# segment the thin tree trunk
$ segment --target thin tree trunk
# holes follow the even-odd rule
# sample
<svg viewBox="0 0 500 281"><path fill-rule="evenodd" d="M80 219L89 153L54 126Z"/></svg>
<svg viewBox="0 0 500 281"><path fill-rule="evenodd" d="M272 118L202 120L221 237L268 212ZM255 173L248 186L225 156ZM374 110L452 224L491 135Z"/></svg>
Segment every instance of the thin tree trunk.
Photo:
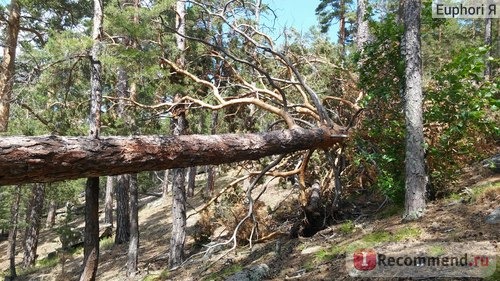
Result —
<svg viewBox="0 0 500 281"><path fill-rule="evenodd" d="M213 194L215 181L216 167L217 166L212 165L208 165L207 168L207 181L205 191L205 196L210 198ZM218 121L218 111L213 111L215 112L212 112L210 129L212 135L215 135L217 131Z"/></svg>
<svg viewBox="0 0 500 281"><path fill-rule="evenodd" d="M406 128L405 181L406 194L405 198L405 209L404 220L413 220L423 216L426 205L425 199L426 177L424 159L423 111L422 78L422 69L420 39L420 20L421 4L420 0L406 0L403 7L404 13L404 24L405 28L404 32L405 48L404 53L406 65L405 73L406 81L404 97L404 108Z"/></svg>
<svg viewBox="0 0 500 281"><path fill-rule="evenodd" d="M10 279L13 280L17 277L16 268L15 258L16 254L16 241L18 226L19 209L21 194L21 186L17 185L14 190L14 199L12 203L10 212L11 214L9 235L8 238L9 245L8 250L9 263Z"/></svg>
<svg viewBox="0 0 500 281"><path fill-rule="evenodd" d="M366 43L368 42L370 37L368 21L366 18L367 0L358 0L357 3L357 33L356 37L357 43L357 48L358 52L362 52Z"/></svg>
<svg viewBox="0 0 500 281"><path fill-rule="evenodd" d="M346 1L342 0L340 2L340 9L341 9L339 17L339 43L341 47L341 57L345 59L345 43L346 39L345 20L345 16L346 7L345 2Z"/></svg>
<svg viewBox="0 0 500 281"><path fill-rule="evenodd" d="M486 63L485 61L486 66L484 71L485 79L488 81L492 74L491 69L491 63L489 59L488 59L492 54L492 20L491 18L487 18L486 17L485 22L485 23L484 44L490 47L490 50L487 52L486 57Z"/></svg>
<svg viewBox="0 0 500 281"><path fill-rule="evenodd" d="M32 192L32 196L30 201L26 219L27 228L26 226L24 244L24 248L23 267L26 268L34 265L36 260L37 255L36 254L39 236L44 199L45 188L44 184L37 183L33 185Z"/></svg>
<svg viewBox="0 0 500 281"><path fill-rule="evenodd" d="M130 177L130 181L129 185L130 189L130 240L128 252L127 275L131 277L135 277L137 270L138 257L139 241L139 232L138 209L138 193L137 174L131 174Z"/></svg>
<svg viewBox="0 0 500 281"><path fill-rule="evenodd" d="M99 177L89 177L87 180L85 195L85 220L84 243L84 248L83 271L80 277L80 281L91 281L95 280L98 266L99 252L99 219L98 215L99 203ZM90 106L89 135L91 138L98 139L100 134L100 115L102 96L102 82L101 78L102 72L102 66L99 60L101 45L103 22L103 4L102 0L94 0L93 28L92 33L93 44L90 57L91 67L91 97Z"/></svg>
<svg viewBox="0 0 500 281"><path fill-rule="evenodd" d="M172 189L173 196L172 199L172 232L170 244L170 253L169 262L170 268L174 268L182 263L184 256L184 247L186 232L186 193L185 182L186 170L183 168L174 170ZM185 34L186 25L185 21L186 9L184 0L176 0L176 26L177 32L176 36L177 48L180 53L178 60L178 65L183 69L185 65L185 38L181 35ZM174 116L172 119L172 127L173 135L177 136L185 134L188 126L184 108L180 106L173 110ZM174 98L174 102L180 98L179 94Z"/></svg>
<svg viewBox="0 0 500 281"><path fill-rule="evenodd" d="M165 170L164 173L164 177L162 185L162 199L166 200L168 198L169 188L169 179L170 171L172 170Z"/></svg>
<svg viewBox="0 0 500 281"><path fill-rule="evenodd" d="M195 166L188 168L188 179L187 192L187 196L191 197L194 196L195 182L196 184L197 167Z"/></svg>
<svg viewBox="0 0 500 281"><path fill-rule="evenodd" d="M18 0L11 0L11 3L9 7L9 17L7 26L3 59L0 68L0 132L5 132L8 128L8 123L10 112L10 108L11 96L14 82L16 51L20 26L20 6Z"/></svg>
<svg viewBox="0 0 500 281"><path fill-rule="evenodd" d="M217 166L213 165L208 165L207 168L207 180L204 195L205 197L209 198L213 195L215 183L215 177Z"/></svg>
<svg viewBox="0 0 500 281"><path fill-rule="evenodd" d="M51 228L54 226L56 217L57 205L56 201L55 199L51 199L49 203L47 216L46 223L46 228Z"/></svg>
<svg viewBox="0 0 500 281"><path fill-rule="evenodd" d="M116 229L115 244L120 244L128 242L130 238L130 227L129 204L129 194L130 176L131 175L127 174L117 176L116 191Z"/></svg>
<svg viewBox="0 0 500 281"><path fill-rule="evenodd" d="M113 201L114 181L115 176L109 176L107 177L105 194L104 213L104 223L113 226Z"/></svg>

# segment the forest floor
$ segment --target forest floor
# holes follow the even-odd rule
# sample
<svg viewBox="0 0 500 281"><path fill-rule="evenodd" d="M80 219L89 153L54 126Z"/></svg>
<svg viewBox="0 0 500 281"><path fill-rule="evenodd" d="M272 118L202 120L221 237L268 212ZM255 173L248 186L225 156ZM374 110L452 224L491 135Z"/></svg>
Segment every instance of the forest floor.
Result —
<svg viewBox="0 0 500 281"><path fill-rule="evenodd" d="M181 267L170 272L167 268L171 225L170 216L170 200L165 200L152 196L142 196L139 216L140 226L139 272L137 276L127 280L222 280L246 268L266 264L269 270L266 280L373 280L369 278L350 277L346 268L346 253L351 245L365 245L369 242L378 243L397 243L410 244L414 242L430 243L435 242L455 242L464 243L474 241L481 241L495 247L498 262L500 229L498 225L485 223L485 217L500 205L500 174L486 176L471 176L461 182L453 196L429 203L425 217L417 221L405 223L401 221L402 208L384 203L383 197L379 200L372 194L363 194L350 204L358 211L350 220L341 221L322 230L311 237L291 238L287 236L278 236L253 245L239 246L233 251L226 251L232 247L232 243L224 247L215 247L206 252L206 248L197 247L190 235L194 231L196 221L200 218L199 214L191 215L188 220L186 252L191 258ZM48 256L62 246L54 229L42 229L40 236L37 266L32 269L20 272L22 276L17 280L78 280L84 251L80 248L68 253L59 252L55 255ZM127 245L113 245L113 237L101 240L98 280L125 280ZM261 198L269 210L275 210L285 202L297 197L297 190L290 187L284 188L277 184L271 184ZM5 255L7 251L7 241L0 241L0 277L8 270L8 261ZM188 200L190 208L188 216L194 213L193 208L199 208L204 202L200 192ZM212 239L219 242L227 241L229 233L222 227L218 227ZM485 280L500 280L500 263L497 262L496 273ZM71 222L74 228L83 228L83 217ZM230 175L218 179L219 187L233 179ZM17 263L22 261L22 251L18 245ZM463 280L462 279L434 279L432 280ZM357 206L355 202L363 202L361 207ZM294 208L289 203L287 208ZM391 280L405 280L395 278Z"/></svg>

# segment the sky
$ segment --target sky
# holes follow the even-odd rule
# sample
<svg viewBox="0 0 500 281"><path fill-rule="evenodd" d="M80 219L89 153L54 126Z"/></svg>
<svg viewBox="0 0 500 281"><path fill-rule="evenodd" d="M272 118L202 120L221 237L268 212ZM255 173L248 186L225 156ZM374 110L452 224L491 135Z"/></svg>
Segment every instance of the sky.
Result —
<svg viewBox="0 0 500 281"><path fill-rule="evenodd" d="M315 14L315 9L321 1L319 0L263 0L263 3L268 4L274 11L277 17L276 21L274 25L277 31L281 31L285 27L293 27L300 32L304 34L313 26L318 25L317 18ZM336 29L333 25L329 34L329 38L335 38ZM272 25L273 15L267 15L269 21ZM4 4L10 1L7 0L0 0L0 4Z"/></svg>
<svg viewBox="0 0 500 281"><path fill-rule="evenodd" d="M318 26L317 16L315 14L315 10L321 0L263 0L263 3L269 5L271 9L273 9L277 17L275 27L279 30L283 30L283 27L289 27L291 26L300 32L304 34L313 26ZM332 26L328 36L334 39L336 27ZM272 20L273 15L269 15L266 17L272 17L268 20Z"/></svg>

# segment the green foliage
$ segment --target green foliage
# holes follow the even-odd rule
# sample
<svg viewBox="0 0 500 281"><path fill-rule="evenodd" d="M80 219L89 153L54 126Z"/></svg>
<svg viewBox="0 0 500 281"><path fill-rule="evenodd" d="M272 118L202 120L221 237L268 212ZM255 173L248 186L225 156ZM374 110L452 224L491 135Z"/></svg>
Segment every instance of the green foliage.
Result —
<svg viewBox="0 0 500 281"><path fill-rule="evenodd" d="M483 75L485 66L484 59L487 49L482 47L465 49L458 53L452 60L433 75L434 80L430 82L426 89L427 108L425 114L426 130L428 138L427 157L433 183L439 187L443 187L456 181L460 172L459 168L464 164L479 160L490 150L494 147L494 138L499 136L498 120L496 118L500 104L498 97L498 90L500 81L499 77L493 77L491 81L485 81Z"/></svg>
<svg viewBox="0 0 500 281"><path fill-rule="evenodd" d="M360 86L366 94L362 102L365 108L366 118L362 120L361 128L355 136L352 148L355 152L354 161L360 163L368 170L376 169L377 175L374 185L397 203L404 201L404 169L401 169L404 158L404 138L405 132L400 95L404 85L404 64L400 54L399 44L403 29L396 21L396 17L391 15L379 22L371 22L375 40L366 46L364 55L358 58L362 65L360 72Z"/></svg>

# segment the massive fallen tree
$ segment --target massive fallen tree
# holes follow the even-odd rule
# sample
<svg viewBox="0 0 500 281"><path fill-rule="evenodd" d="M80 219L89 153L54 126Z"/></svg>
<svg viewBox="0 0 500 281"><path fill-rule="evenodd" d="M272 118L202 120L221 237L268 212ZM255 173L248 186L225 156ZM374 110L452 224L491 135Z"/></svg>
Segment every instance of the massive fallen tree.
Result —
<svg viewBox="0 0 500 281"><path fill-rule="evenodd" d="M6 185L36 182L50 182L80 178L122 174L212 164L219 164L258 159L265 156L288 153L302 150L318 148L326 148L343 141L346 137L341 129L316 128L312 129L304 129L297 127L291 130L280 130L257 134L188 135L180 136L143 136L121 137L105 137L98 139L86 137L41 136L33 137L8 137L0 138L0 185Z"/></svg>

